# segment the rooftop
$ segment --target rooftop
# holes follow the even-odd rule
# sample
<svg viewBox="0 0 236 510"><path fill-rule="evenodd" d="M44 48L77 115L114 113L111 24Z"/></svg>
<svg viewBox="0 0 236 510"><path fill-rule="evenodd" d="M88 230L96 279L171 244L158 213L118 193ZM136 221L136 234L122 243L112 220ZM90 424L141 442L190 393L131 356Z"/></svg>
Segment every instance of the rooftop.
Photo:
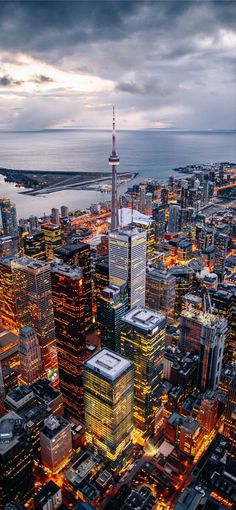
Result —
<svg viewBox="0 0 236 510"><path fill-rule="evenodd" d="M50 382L46 379L40 379L33 384L29 387L33 390L34 394L48 404L62 394L59 391L51 386Z"/></svg>
<svg viewBox="0 0 236 510"><path fill-rule="evenodd" d="M64 429L69 425L69 423L66 419L61 416L50 415L50 416L45 419L44 422L44 426L41 430L40 433L47 437L51 439L53 438Z"/></svg>
<svg viewBox="0 0 236 510"><path fill-rule="evenodd" d="M147 308L141 307L136 307L125 314L123 318L122 317L122 322L133 325L133 327L143 331L145 333L155 333L159 328L165 324L165 317L162 313L151 310Z"/></svg>
<svg viewBox="0 0 236 510"><path fill-rule="evenodd" d="M98 373L102 376L112 381L114 381L120 377L127 369L131 368L133 364L129 361L123 357L119 355L114 352L105 348L100 351L96 353L85 362L84 366Z"/></svg>
<svg viewBox="0 0 236 510"><path fill-rule="evenodd" d="M199 310L193 309L189 309L184 311L181 313L181 319L183 318L190 319L201 324L206 327L211 327L209 328L217 327L221 328L227 326L227 321L219 316L208 312L203 312Z"/></svg>
<svg viewBox="0 0 236 510"><path fill-rule="evenodd" d="M78 252L84 249L89 249L89 245L85 243L79 241L75 244L69 244L54 251L55 255L67 256L71 256L71 257L77 253Z"/></svg>
<svg viewBox="0 0 236 510"><path fill-rule="evenodd" d="M122 228L118 228L117 230L110 232L109 237L109 239L120 237L128 238L132 238L136 237L145 236L146 239L146 231L136 227L135 228L130 225L129 226Z"/></svg>
<svg viewBox="0 0 236 510"><path fill-rule="evenodd" d="M20 436L23 431L23 420L14 411L10 411L10 412L4 415L0 420L0 456L5 454L7 451L12 449L16 445L18 441L18 437Z"/></svg>
<svg viewBox="0 0 236 510"><path fill-rule="evenodd" d="M32 258L27 256L23 256L14 260L13 264L19 266L27 267L27 268L35 270L42 269L50 269L50 265L49 264Z"/></svg>
<svg viewBox="0 0 236 510"><path fill-rule="evenodd" d="M81 268L76 266L72 266L68 264L64 264L60 262L53 262L51 267L52 269L52 273L56 273L76 279L81 279L83 275L82 269Z"/></svg>

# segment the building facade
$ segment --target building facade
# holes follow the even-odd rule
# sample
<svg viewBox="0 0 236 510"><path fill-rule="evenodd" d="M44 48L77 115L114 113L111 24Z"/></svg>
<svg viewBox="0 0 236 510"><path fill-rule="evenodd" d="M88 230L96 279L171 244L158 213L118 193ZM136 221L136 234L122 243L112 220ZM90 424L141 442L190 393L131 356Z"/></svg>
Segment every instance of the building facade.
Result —
<svg viewBox="0 0 236 510"><path fill-rule="evenodd" d="M51 281L51 274L50 265L25 256L12 261L13 280L16 299L16 305L19 322L21 327L28 326L32 326L35 330L37 334L41 350L43 369L47 374L50 379L56 378L57 374L57 357L55 333L55 328L53 307Z"/></svg>
<svg viewBox="0 0 236 510"><path fill-rule="evenodd" d="M132 447L133 415L133 363L119 355L107 349L103 349L87 360L84 365L85 420L87 444L91 445L107 462L111 469L115 471L121 468L127 461L131 455Z"/></svg>
<svg viewBox="0 0 236 510"><path fill-rule="evenodd" d="M83 397L82 372L82 366L85 359L86 352L85 333L85 310L84 287L84 281L81 268L55 262L52 266L52 290L54 311L56 338L57 345L60 388L63 394L65 411L70 415L82 418L84 410Z"/></svg>
<svg viewBox="0 0 236 510"><path fill-rule="evenodd" d="M146 270L146 231L128 228L111 232L109 236L109 284L117 286L127 286L128 298L128 303L130 308L138 306L145 306Z"/></svg>
<svg viewBox="0 0 236 510"><path fill-rule="evenodd" d="M134 376L134 425L138 432L143 436L148 436L153 433L155 413L160 402L162 391L162 379L164 355L164 341L165 335L166 319L164 315L158 312L142 307L138 307L126 313L122 320L120 343L121 354L134 362L135 375Z"/></svg>

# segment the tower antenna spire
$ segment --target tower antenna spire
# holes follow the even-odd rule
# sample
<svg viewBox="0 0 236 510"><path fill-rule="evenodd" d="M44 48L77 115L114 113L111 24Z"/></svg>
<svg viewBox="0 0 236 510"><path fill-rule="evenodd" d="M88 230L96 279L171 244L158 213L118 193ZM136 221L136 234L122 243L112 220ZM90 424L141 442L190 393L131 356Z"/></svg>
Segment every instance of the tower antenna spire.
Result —
<svg viewBox="0 0 236 510"><path fill-rule="evenodd" d="M113 230L117 229L118 225L118 207L117 184L117 173L116 166L119 165L119 161L120 161L119 157L116 152L116 143L115 120L115 108L113 105L113 113L112 136L112 152L110 157L109 158L109 163L112 167L112 208L111 225L111 229Z"/></svg>

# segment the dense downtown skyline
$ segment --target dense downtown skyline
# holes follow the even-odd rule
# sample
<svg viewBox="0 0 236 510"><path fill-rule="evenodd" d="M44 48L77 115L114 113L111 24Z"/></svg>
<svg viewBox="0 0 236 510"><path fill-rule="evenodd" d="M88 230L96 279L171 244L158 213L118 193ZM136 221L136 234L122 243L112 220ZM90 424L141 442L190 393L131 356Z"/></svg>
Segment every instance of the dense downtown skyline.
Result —
<svg viewBox="0 0 236 510"><path fill-rule="evenodd" d="M157 128L184 129L235 129L235 19L234 2L227 1L140 1L125 1L72 2L56 1L0 2L0 130L35 130L66 127L79 128L87 127L109 128L111 107L114 102L119 110L119 129Z"/></svg>
<svg viewBox="0 0 236 510"><path fill-rule="evenodd" d="M236 164L235 141L235 3L224 1L48 1L0 1L0 510L234 510L236 503Z"/></svg>

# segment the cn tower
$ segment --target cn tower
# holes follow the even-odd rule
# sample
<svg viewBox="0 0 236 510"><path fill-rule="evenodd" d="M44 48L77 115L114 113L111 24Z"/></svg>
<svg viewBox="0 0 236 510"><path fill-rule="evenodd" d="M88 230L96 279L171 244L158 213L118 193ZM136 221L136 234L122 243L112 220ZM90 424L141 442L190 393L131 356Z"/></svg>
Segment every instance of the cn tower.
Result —
<svg viewBox="0 0 236 510"><path fill-rule="evenodd" d="M112 142L112 152L110 157L109 158L109 163L112 167L112 207L111 226L111 230L113 230L117 229L118 225L118 208L117 185L117 173L116 166L119 165L119 161L120 161L119 157L116 152L116 144L115 121L115 109L113 105L113 119Z"/></svg>

